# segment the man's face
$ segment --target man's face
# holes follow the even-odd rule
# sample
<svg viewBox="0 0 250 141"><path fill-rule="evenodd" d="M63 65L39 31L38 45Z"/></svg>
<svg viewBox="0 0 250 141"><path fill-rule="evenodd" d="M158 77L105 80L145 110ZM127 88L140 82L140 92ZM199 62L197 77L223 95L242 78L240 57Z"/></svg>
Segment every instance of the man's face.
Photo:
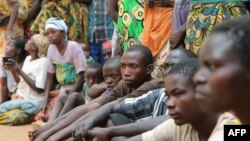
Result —
<svg viewBox="0 0 250 141"><path fill-rule="evenodd" d="M200 108L198 103L195 98L195 94L193 84L184 76L180 74L168 74L165 78L165 86L167 98L167 109L168 107L170 117L174 120L177 125L181 125L186 123L190 123L194 122L198 119L203 115L203 113Z"/></svg>
<svg viewBox="0 0 250 141"><path fill-rule="evenodd" d="M172 66L182 61L183 61L183 60L188 58L187 55L180 50L176 49L178 50L174 50L170 52L165 61L161 66L162 72L168 72Z"/></svg>
<svg viewBox="0 0 250 141"><path fill-rule="evenodd" d="M240 59L239 55L236 50L234 50L232 42L226 35L222 34L214 34L206 39L201 50L200 59L200 67L199 71L195 74L194 80L196 84L196 97L199 101L203 109L207 112L216 112L229 110L238 107L237 105L241 103L244 99L246 95L246 91L249 84L249 80L245 79L248 77L247 72L244 68Z"/></svg>
<svg viewBox="0 0 250 141"><path fill-rule="evenodd" d="M141 54L137 52L128 52L124 53L121 59L121 68L122 78L124 82L128 87L135 88L141 85L151 73L152 71L149 69L150 65L147 66L144 60L145 60Z"/></svg>

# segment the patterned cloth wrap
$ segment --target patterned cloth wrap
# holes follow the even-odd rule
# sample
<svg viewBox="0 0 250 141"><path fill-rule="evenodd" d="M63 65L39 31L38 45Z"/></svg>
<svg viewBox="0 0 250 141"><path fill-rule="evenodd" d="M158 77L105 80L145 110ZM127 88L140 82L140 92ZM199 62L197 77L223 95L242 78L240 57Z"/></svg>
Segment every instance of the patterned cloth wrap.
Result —
<svg viewBox="0 0 250 141"><path fill-rule="evenodd" d="M143 25L144 17L144 0L120 0L118 4L119 6L118 19L117 23L118 29L118 38L121 48L125 51L131 46L135 45L136 44L141 44L140 38L144 27Z"/></svg>
<svg viewBox="0 0 250 141"><path fill-rule="evenodd" d="M200 47L201 49L201 44L204 39L208 36L211 31L216 25L220 24L225 21L228 20L240 17L243 15L249 14L243 2L234 2L232 3L224 3L204 4L191 4L191 8L189 14L186 24L186 30L187 28L186 34L185 45L186 43L186 48L197 54L198 54Z"/></svg>
<svg viewBox="0 0 250 141"><path fill-rule="evenodd" d="M60 85L71 84L75 83L77 77L77 73L75 68L74 65L65 63L63 64L59 63L54 61L53 64L55 65L56 69L56 76L57 80Z"/></svg>

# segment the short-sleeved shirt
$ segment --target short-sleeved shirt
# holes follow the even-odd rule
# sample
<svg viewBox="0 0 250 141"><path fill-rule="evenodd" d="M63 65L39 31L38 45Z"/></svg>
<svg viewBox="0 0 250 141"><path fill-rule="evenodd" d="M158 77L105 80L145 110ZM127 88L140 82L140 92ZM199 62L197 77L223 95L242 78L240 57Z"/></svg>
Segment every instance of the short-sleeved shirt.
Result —
<svg viewBox="0 0 250 141"><path fill-rule="evenodd" d="M121 100L125 99L126 98L133 97L137 97L148 92L149 91L154 89L163 88L164 86L164 84L162 80L152 79L150 80L145 82L140 86L137 88L130 88L121 80L113 90L111 90L109 94L104 96L101 96L94 101L97 102L101 105L103 105L107 103L118 99ZM122 99L119 99L120 98Z"/></svg>
<svg viewBox="0 0 250 141"><path fill-rule="evenodd" d="M31 56L27 56L25 60L23 65L22 70L29 78L35 81L35 85L36 87L41 89L45 89L45 87L47 75L48 62L47 58L44 58L44 57L33 60L31 60ZM22 96L24 99L41 101L44 100L44 96L43 92L41 93L39 93L32 89L22 77L19 78L21 78L19 84L18 82L16 94Z"/></svg>
<svg viewBox="0 0 250 141"><path fill-rule="evenodd" d="M152 130L144 133L142 135L142 140L145 141L200 141L198 133L191 125L192 124L185 124L180 126L176 125L173 119L169 119ZM223 129L225 124L234 124L234 122L236 119L234 116L228 113L224 113L218 118L217 123L210 136L208 140L209 141L223 141L224 134Z"/></svg>
<svg viewBox="0 0 250 141"><path fill-rule="evenodd" d="M167 110L165 100L166 102L165 89L166 88L159 88L161 89L157 89L150 91L147 93L135 98L127 98L123 100L125 101L120 102L120 112L125 115L129 118L134 120L138 120L144 118L149 118L147 117L154 118L158 116L165 115L168 113Z"/></svg>
<svg viewBox="0 0 250 141"><path fill-rule="evenodd" d="M67 47L63 55L61 55L57 48L54 44L52 44L49 46L47 56L49 64L48 71L50 73L55 73L55 67L53 64L54 61L60 63L65 64L65 63L69 64L74 65L77 73L84 71L85 71L87 65L86 60L86 58L80 46L77 42L73 41L68 41ZM61 86L60 91L60 92L64 93L66 89L67 90L70 90L73 86L73 84L69 84L71 85L65 85Z"/></svg>
<svg viewBox="0 0 250 141"><path fill-rule="evenodd" d="M17 89L17 85L11 72L7 71L4 69L4 65L1 57L0 60L0 77L3 77L7 79L7 85L8 91L12 92L16 92L14 91Z"/></svg>

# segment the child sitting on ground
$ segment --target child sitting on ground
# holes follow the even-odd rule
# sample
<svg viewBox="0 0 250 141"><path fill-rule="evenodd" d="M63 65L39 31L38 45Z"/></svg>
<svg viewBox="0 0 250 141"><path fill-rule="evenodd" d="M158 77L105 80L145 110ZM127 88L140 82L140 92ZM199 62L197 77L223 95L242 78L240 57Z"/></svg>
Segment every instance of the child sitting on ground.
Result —
<svg viewBox="0 0 250 141"><path fill-rule="evenodd" d="M88 45L84 43L80 43L80 47L81 46L83 51L86 58L87 64L89 64L93 62L94 62L94 60L90 55L89 50L89 46Z"/></svg>
<svg viewBox="0 0 250 141"><path fill-rule="evenodd" d="M103 84L94 84L96 85L94 89L92 86L88 94L92 99L99 97L101 95L107 95L118 83L122 78L121 71L120 72L121 66L121 57L117 56L109 59L104 63L103 68L103 75L105 84L104 85L106 91L100 91L102 90ZM100 88L101 90L99 90Z"/></svg>
<svg viewBox="0 0 250 141"><path fill-rule="evenodd" d="M89 90L94 84L98 84L102 82L103 82L103 76L102 69L102 65L96 62L93 63L89 64L88 65L85 73L84 80L85 78L85 83L83 89L84 100L86 104L87 103L94 99L92 98L88 95Z"/></svg>

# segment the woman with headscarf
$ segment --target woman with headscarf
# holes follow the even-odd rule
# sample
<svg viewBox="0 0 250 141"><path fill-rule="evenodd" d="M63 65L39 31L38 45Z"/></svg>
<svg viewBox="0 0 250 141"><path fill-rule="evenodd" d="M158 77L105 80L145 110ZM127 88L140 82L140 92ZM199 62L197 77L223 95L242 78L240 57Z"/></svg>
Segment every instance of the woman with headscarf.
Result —
<svg viewBox="0 0 250 141"><path fill-rule="evenodd" d="M4 103L0 105L0 124L16 125L20 125L31 122L32 117L36 114L41 107L44 99L44 92L47 74L48 61L44 56L44 51L49 46L47 38L41 35L35 35L25 44L25 50L30 54L26 58L23 64L22 68L18 65L16 61L12 59L8 59L7 61L4 61L4 66L6 70L11 72L17 84L17 89L14 94L11 95L11 100Z"/></svg>
<svg viewBox="0 0 250 141"><path fill-rule="evenodd" d="M83 0L85 1L77 0L43 0L42 5L42 7L40 12L36 18L30 29L32 34L40 33L44 32L44 29L45 23L49 18L53 17L57 17L61 19L64 19L69 29L67 34L68 34L69 39L72 40L83 43L88 43L88 11L86 3L91 1L89 0Z"/></svg>
<svg viewBox="0 0 250 141"><path fill-rule="evenodd" d="M46 21L45 28L45 32L50 43L48 50L47 56L49 64L48 71L48 75L46 84L45 95L45 100L44 105L42 112L45 113L47 104L48 104L49 94L52 89L54 84L54 79L56 75L56 79L60 86L60 92L59 96L61 100L63 98L67 99L68 96L75 92L81 92L83 87L84 79L84 72L87 65L85 56L82 50L80 45L75 41L67 40L67 34L68 28L65 22L61 19L55 18L51 18ZM62 106L65 104L60 102L58 106ZM82 99L82 94L78 96ZM58 111L56 107L55 106L55 111ZM56 117L59 113L55 113Z"/></svg>
<svg viewBox="0 0 250 141"><path fill-rule="evenodd" d="M5 48L10 42L13 38L23 38L24 36L24 31L22 23L27 17L28 13L28 8L25 0L1 0L0 5L0 57L3 57L5 52Z"/></svg>

